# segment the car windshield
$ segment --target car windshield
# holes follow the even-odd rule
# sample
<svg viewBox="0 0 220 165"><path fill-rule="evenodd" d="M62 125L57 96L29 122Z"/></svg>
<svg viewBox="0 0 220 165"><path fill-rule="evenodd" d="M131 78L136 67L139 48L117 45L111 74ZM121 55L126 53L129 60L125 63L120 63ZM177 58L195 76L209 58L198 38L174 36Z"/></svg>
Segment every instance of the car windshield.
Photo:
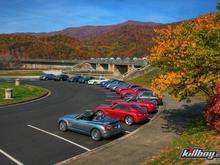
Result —
<svg viewBox="0 0 220 165"><path fill-rule="evenodd" d="M85 120L92 121L94 119L95 115L96 114L92 111L86 111L86 112L82 114L77 116L77 118L82 119L80 120Z"/></svg>
<svg viewBox="0 0 220 165"><path fill-rule="evenodd" d="M135 109L140 111L144 109L140 106L136 104L131 104L131 107Z"/></svg>

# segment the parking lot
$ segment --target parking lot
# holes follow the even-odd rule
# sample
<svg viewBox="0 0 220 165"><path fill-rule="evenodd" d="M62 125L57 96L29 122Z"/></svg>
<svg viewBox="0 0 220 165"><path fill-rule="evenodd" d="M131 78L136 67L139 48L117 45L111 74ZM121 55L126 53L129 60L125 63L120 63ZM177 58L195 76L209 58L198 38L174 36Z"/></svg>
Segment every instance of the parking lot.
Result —
<svg viewBox="0 0 220 165"><path fill-rule="evenodd" d="M35 102L2 108L0 110L0 125L1 129L0 144L0 160L1 164L50 164L58 162L91 150L105 144L110 142L115 139L130 133L142 125L137 124L132 126L123 125L126 131L124 134L109 139L103 140L97 142L91 139L91 137L69 131L64 133L59 131L57 125L57 119L65 114L82 112L87 109L94 109L101 104L109 104L112 100L120 98L115 93L98 86L91 86L83 84L70 83L66 82L42 81L28 81L27 83L44 87L51 91L51 95L46 98Z"/></svg>

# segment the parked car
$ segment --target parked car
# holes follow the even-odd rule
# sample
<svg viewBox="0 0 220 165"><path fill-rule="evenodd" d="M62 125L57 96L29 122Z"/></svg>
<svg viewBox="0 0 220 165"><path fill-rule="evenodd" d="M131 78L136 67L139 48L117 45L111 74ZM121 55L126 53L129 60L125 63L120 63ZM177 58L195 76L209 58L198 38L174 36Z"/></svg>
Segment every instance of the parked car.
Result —
<svg viewBox="0 0 220 165"><path fill-rule="evenodd" d="M78 80L83 76L75 76L68 78L68 82L78 82Z"/></svg>
<svg viewBox="0 0 220 165"><path fill-rule="evenodd" d="M94 77L82 77L77 81L80 83L88 83L89 80L94 79Z"/></svg>
<svg viewBox="0 0 220 165"><path fill-rule="evenodd" d="M120 84L115 85L112 87L111 88L114 92L116 89L129 86L129 84L125 83L122 83Z"/></svg>
<svg viewBox="0 0 220 165"><path fill-rule="evenodd" d="M102 116L108 116L112 118L116 118L120 120L121 121L125 122L127 125L131 125L135 123L145 122L149 120L149 116L147 110L136 104L124 103L123 104L109 105L102 105L96 108L97 115Z"/></svg>
<svg viewBox="0 0 220 165"><path fill-rule="evenodd" d="M56 81L67 81L69 77L69 76L62 74L58 75L53 79Z"/></svg>
<svg viewBox="0 0 220 165"><path fill-rule="evenodd" d="M140 93L135 95L136 94L131 94L127 95L123 98L128 99L129 99L133 98L134 100L134 98L138 100L144 100L151 101L158 105L163 105L163 100L160 98L156 96L150 91L144 91Z"/></svg>
<svg viewBox="0 0 220 165"><path fill-rule="evenodd" d="M110 89L108 88L112 88L110 87L118 84L124 83L124 82L120 80L116 80L112 82L111 82L106 85L105 84L105 88Z"/></svg>
<svg viewBox="0 0 220 165"><path fill-rule="evenodd" d="M115 91L115 90L117 87L122 85L126 85L126 83L122 81L114 84L112 84L110 85L109 88L111 91Z"/></svg>
<svg viewBox="0 0 220 165"><path fill-rule="evenodd" d="M57 77L53 74L46 74L41 76L40 75L40 80L54 80L55 77Z"/></svg>
<svg viewBox="0 0 220 165"><path fill-rule="evenodd" d="M63 132L69 130L84 134L89 135L93 138L92 139L97 141L102 139L103 138L108 138L117 134L122 133L123 129L120 123L117 119L110 118L106 116L98 116L92 111L85 111L84 113L80 114L71 114L63 116L58 119L59 130Z"/></svg>
<svg viewBox="0 0 220 165"><path fill-rule="evenodd" d="M102 78L95 78L90 80L89 79L88 84L93 85L99 85L101 82L108 81L108 79Z"/></svg>
<svg viewBox="0 0 220 165"><path fill-rule="evenodd" d="M108 84L113 82L118 80L112 79L109 80L101 83L100 86L103 87L107 86Z"/></svg>
<svg viewBox="0 0 220 165"><path fill-rule="evenodd" d="M140 100L136 99L136 97L132 98L126 99L122 99L114 100L110 103L112 103L112 105L128 103L132 104L136 104L142 107L146 108L146 109L148 113L152 113L157 111L157 104L154 103L150 101L144 100Z"/></svg>
<svg viewBox="0 0 220 165"><path fill-rule="evenodd" d="M138 94L143 91L151 91L152 92L150 89L138 87L136 88L135 88L128 90L123 90L119 93L121 97L126 97L124 96L133 94L135 95Z"/></svg>
<svg viewBox="0 0 220 165"><path fill-rule="evenodd" d="M120 87L120 86L117 88L116 88L115 92L119 94L121 91L126 90L131 90L135 88L140 87L141 86L135 85L130 85L123 87L124 86Z"/></svg>

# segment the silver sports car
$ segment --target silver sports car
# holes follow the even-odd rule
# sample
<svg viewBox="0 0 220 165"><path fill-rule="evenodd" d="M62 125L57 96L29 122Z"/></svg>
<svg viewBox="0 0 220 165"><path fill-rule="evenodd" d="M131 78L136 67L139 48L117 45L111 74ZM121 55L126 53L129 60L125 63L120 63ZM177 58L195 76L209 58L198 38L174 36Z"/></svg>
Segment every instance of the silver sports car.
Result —
<svg viewBox="0 0 220 165"><path fill-rule="evenodd" d="M65 131L69 130L80 133L89 135L93 138L92 139L97 141L102 139L103 138L108 138L112 136L123 132L124 130L121 125L119 121L116 119L110 118L106 116L98 116L92 111L86 111L82 114L71 114L63 116L58 119L58 123L60 131L66 132Z"/></svg>

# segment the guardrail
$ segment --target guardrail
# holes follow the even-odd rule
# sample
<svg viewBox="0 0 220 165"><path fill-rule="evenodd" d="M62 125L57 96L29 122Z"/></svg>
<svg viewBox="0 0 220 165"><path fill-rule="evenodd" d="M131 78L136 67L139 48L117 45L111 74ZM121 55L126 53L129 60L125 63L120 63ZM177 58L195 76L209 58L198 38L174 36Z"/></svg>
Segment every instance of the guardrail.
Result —
<svg viewBox="0 0 220 165"><path fill-rule="evenodd" d="M149 63L147 61L146 59L138 58L132 58L134 59L128 58L91 58L89 62L92 63L106 64L127 65L145 66Z"/></svg>
<svg viewBox="0 0 220 165"><path fill-rule="evenodd" d="M79 60L75 59L71 60L63 60L45 59L21 59L19 60L20 62L26 64L24 63L35 64L62 64L60 65L69 64L85 63L102 64L108 64L125 65L131 65L142 66L146 66L148 63L146 59L138 58L121 58L117 57L119 58L92 58L89 60Z"/></svg>

